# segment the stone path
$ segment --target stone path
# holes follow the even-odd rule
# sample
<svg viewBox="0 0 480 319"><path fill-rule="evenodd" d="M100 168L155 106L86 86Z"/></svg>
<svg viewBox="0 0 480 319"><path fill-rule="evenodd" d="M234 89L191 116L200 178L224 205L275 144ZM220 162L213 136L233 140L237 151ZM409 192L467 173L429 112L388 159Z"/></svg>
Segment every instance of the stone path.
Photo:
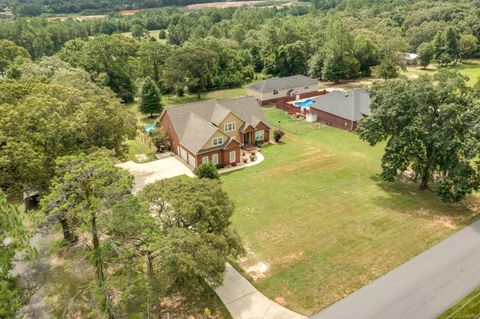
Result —
<svg viewBox="0 0 480 319"><path fill-rule="evenodd" d="M273 301L269 299L260 292L246 279L229 264L227 263L224 281L223 285L215 290L217 294L225 305L234 319L304 319L306 317L281 306Z"/></svg>

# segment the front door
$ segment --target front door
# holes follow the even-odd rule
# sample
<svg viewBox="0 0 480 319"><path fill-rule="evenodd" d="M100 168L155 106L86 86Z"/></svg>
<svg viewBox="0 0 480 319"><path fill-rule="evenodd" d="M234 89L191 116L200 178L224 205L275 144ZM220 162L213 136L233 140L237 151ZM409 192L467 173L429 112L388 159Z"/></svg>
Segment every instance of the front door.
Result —
<svg viewBox="0 0 480 319"><path fill-rule="evenodd" d="M244 133L244 143L245 145L253 143L252 142L252 136L251 132L247 132L249 133Z"/></svg>

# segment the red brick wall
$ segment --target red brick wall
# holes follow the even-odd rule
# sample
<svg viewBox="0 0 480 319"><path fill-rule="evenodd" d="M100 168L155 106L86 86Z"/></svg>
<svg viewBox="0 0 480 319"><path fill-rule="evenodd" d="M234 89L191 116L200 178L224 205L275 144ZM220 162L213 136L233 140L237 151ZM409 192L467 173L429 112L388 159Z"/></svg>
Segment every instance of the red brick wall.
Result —
<svg viewBox="0 0 480 319"><path fill-rule="evenodd" d="M218 150L200 154L196 157L197 159L196 164L197 162L197 166L202 164L202 158L206 155L211 163L212 159L212 155L214 154L218 154L219 164L224 164L226 165L230 164L229 157L230 150L231 151L236 151L236 159L235 163L239 163L240 161L240 146L237 142L233 142L224 150Z"/></svg>
<svg viewBox="0 0 480 319"><path fill-rule="evenodd" d="M310 108L310 113L318 115L317 116L317 122L324 123L330 126L342 129L349 131L353 131L356 127L356 122L351 121L323 111L312 108Z"/></svg>
<svg viewBox="0 0 480 319"><path fill-rule="evenodd" d="M164 112L160 120L160 127L163 128L166 134L170 140L171 142L171 149L175 154L180 155L178 152L179 140L177 135L170 120L167 112Z"/></svg>
<svg viewBox="0 0 480 319"><path fill-rule="evenodd" d="M270 129L264 123L260 122L257 126L255 130L257 131L262 130L264 130L264 141L262 142L266 143L269 142L270 138ZM255 138L255 135L253 135L253 138Z"/></svg>

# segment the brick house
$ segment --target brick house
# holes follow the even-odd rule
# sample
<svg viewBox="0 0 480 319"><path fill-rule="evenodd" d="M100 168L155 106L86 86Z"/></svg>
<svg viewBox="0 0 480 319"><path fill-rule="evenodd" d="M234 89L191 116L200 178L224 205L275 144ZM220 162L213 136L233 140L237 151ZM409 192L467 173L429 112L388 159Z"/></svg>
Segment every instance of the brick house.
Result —
<svg viewBox="0 0 480 319"><path fill-rule="evenodd" d="M277 99L292 96L319 91L318 90L318 81L303 75L293 75L295 76L283 77L275 77L259 82L251 84L247 86L247 95L255 97L259 102L263 106L271 103L275 103Z"/></svg>
<svg viewBox="0 0 480 319"><path fill-rule="evenodd" d="M194 168L203 163L209 162L226 165L239 163L241 159L241 149L245 147L253 147L257 140L264 144L270 140L270 126L263 113L255 97L244 97L234 99L218 101L212 100L182 105L166 109L160 117L160 125L165 131L171 142L171 150Z"/></svg>
<svg viewBox="0 0 480 319"><path fill-rule="evenodd" d="M338 128L350 131L352 131L356 129L358 121L364 117L370 115L370 98L366 89L354 89L348 92L336 91L320 96L313 98L313 102L310 106L310 113L317 116L317 121Z"/></svg>

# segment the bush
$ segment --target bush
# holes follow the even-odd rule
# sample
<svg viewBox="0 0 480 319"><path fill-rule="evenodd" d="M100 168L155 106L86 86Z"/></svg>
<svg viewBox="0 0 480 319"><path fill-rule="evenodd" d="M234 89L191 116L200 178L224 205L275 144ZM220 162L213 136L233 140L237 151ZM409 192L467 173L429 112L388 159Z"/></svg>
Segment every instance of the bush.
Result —
<svg viewBox="0 0 480 319"><path fill-rule="evenodd" d="M278 143L284 135L285 133L281 130L278 129L274 131L274 139L276 143Z"/></svg>
<svg viewBox="0 0 480 319"><path fill-rule="evenodd" d="M217 169L217 168L214 164L209 162L210 163L205 163L200 165L194 170L194 174L200 179L206 178L211 179L219 179L219 175Z"/></svg>
<svg viewBox="0 0 480 319"><path fill-rule="evenodd" d="M158 39L166 39L167 35L165 31L166 30L161 30L159 33L158 37L160 38Z"/></svg>
<svg viewBox="0 0 480 319"><path fill-rule="evenodd" d="M165 152L170 150L170 142L167 136L162 128L158 128L149 132L150 137L156 148L158 153L160 153Z"/></svg>
<svg viewBox="0 0 480 319"><path fill-rule="evenodd" d="M177 86L175 90L176 92L177 97L183 97L184 95L184 87L182 86Z"/></svg>
<svg viewBox="0 0 480 319"><path fill-rule="evenodd" d="M259 148L261 148L263 145L263 141L259 140L256 140L255 142L255 146Z"/></svg>

